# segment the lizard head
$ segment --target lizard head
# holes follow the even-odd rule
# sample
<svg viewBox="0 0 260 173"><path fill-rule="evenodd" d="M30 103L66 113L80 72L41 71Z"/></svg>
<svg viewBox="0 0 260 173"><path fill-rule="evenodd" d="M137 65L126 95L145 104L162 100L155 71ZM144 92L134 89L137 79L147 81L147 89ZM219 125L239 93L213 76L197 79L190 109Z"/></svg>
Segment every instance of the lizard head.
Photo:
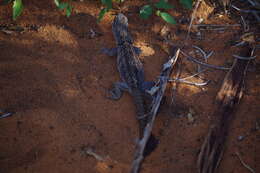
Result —
<svg viewBox="0 0 260 173"><path fill-rule="evenodd" d="M126 16L121 13L119 13L115 18L112 25L112 30L114 35L116 39L117 44L122 44L123 42L127 42L132 43L132 39L128 31L128 20Z"/></svg>

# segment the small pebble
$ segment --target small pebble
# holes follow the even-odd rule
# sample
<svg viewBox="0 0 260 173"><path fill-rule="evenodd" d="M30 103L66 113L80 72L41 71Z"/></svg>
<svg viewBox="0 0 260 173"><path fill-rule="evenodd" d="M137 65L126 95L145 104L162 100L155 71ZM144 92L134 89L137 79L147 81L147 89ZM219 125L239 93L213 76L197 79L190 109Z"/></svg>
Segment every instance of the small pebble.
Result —
<svg viewBox="0 0 260 173"><path fill-rule="evenodd" d="M192 114L192 113L189 112L187 115L188 119L189 122L192 123L196 120L194 118Z"/></svg>
<svg viewBox="0 0 260 173"><path fill-rule="evenodd" d="M239 141L242 141L245 137L240 135L240 136L237 137L238 142Z"/></svg>
<svg viewBox="0 0 260 173"><path fill-rule="evenodd" d="M258 130L260 129L260 125L259 125L258 121L256 121L256 125L255 129Z"/></svg>
<svg viewBox="0 0 260 173"><path fill-rule="evenodd" d="M202 18L200 18L198 21L199 25L200 24L205 20Z"/></svg>

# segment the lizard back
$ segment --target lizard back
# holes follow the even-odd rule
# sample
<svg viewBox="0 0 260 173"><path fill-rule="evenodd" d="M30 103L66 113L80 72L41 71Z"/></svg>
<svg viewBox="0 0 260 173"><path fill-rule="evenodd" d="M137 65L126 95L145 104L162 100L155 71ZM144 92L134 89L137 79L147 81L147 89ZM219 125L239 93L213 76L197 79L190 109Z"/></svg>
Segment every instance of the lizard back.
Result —
<svg viewBox="0 0 260 173"><path fill-rule="evenodd" d="M137 116L139 120L140 130L140 137L144 136L143 135L143 130L147 122L143 119L140 119L140 117L144 117L146 112L145 103L142 87L144 80L144 73L143 66L133 46L133 40L128 30L128 21L126 17L122 14L118 14L114 20L112 27L112 30L116 41L117 47L117 65L122 81L126 83L133 98L136 108Z"/></svg>

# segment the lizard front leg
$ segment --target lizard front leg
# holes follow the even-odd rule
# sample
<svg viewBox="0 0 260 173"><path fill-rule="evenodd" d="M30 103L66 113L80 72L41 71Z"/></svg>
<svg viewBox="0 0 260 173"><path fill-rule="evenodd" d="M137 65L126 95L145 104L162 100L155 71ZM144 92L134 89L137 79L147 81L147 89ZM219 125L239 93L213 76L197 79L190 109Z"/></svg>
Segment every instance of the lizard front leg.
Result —
<svg viewBox="0 0 260 173"><path fill-rule="evenodd" d="M123 82L118 82L114 83L114 85L113 90L112 88L109 92L109 94L108 98L114 100L119 100L121 97L123 93L123 91L129 91L129 88L127 84Z"/></svg>

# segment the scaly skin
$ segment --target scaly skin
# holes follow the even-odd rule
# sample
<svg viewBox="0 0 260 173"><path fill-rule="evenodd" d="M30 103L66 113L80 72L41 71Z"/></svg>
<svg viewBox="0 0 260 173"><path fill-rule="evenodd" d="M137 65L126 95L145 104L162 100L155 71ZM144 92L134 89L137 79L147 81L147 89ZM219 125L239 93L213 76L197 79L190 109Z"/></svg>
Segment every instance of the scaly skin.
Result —
<svg viewBox="0 0 260 173"><path fill-rule="evenodd" d="M117 44L117 65L120 76L122 81L127 84L128 90L132 96L136 107L137 117L139 119L140 127L140 139L143 134L143 130L146 124L145 115L146 111L145 107L143 86L144 80L144 72L142 63L139 59L134 47L133 46L133 42L128 30L128 21L126 17L122 14L118 14L115 18L112 26L112 30Z"/></svg>

